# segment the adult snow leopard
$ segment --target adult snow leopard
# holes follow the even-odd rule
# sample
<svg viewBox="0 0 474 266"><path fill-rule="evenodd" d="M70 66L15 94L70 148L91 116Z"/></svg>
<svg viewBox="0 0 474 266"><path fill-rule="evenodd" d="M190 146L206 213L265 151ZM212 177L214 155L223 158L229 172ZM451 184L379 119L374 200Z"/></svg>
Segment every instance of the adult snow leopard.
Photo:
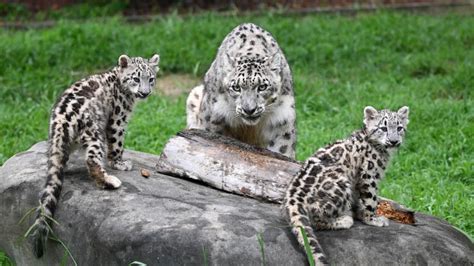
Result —
<svg viewBox="0 0 474 266"><path fill-rule="evenodd" d="M282 51L271 34L259 26L249 23L245 23L236 27L226 36L218 50L217 56L205 76L203 85L194 88L189 95L187 101L187 127L202 129L233 137L244 142L265 148L295 159L296 132L295 123L296 119L292 77L290 69Z"/></svg>

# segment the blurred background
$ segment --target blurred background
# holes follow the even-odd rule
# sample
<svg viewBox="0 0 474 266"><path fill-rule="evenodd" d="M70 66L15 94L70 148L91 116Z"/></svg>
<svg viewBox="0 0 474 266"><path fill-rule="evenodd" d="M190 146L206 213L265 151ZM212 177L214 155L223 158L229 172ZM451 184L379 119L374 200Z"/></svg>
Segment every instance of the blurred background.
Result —
<svg viewBox="0 0 474 266"><path fill-rule="evenodd" d="M399 202L413 209L443 218L470 236L474 236L474 25L473 0L388 0L356 1L342 0L210 1L198 0L176 1L124 1L34 0L22 1L0 0L0 166L15 154L26 150L37 142L47 140L50 109L57 98L69 85L82 78L114 67L120 54L147 57L159 52L161 59L157 88L153 95L136 107L128 128L125 146L130 149L159 154L167 140L185 127L185 99L190 89L199 84L214 58L221 41L236 26L245 22L256 23L272 33L285 53L293 73L296 97L298 137L297 160L304 160L319 147L345 136L361 126L363 106L371 105L377 108L398 108L407 104L410 108L410 121L406 142L394 160L381 186L381 195ZM0 249L0 265L10 265L8 257Z"/></svg>
<svg viewBox="0 0 474 266"><path fill-rule="evenodd" d="M237 11L258 11L263 12L273 9L281 10L290 13L325 12L351 12L363 10L386 9L428 9L465 6L473 1L467 0L262 0L245 0L241 1L227 0L184 0L180 1L166 0L139 1L123 0L115 0L111 1L99 0L86 1L82 0L0 0L0 15L3 20L11 21L26 20L45 20L59 18L85 18L105 16L122 15L129 17L147 16L157 14L163 14L171 12L177 12L181 14L188 14L203 11L216 11L220 12Z"/></svg>

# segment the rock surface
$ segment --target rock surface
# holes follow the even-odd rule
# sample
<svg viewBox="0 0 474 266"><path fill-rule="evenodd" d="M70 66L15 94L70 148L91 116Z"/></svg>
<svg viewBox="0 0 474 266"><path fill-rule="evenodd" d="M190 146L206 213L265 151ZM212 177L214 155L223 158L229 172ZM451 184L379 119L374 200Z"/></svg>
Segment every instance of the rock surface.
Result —
<svg viewBox="0 0 474 266"><path fill-rule="evenodd" d="M134 162L134 168L131 172L109 171L123 180L123 187L116 191L99 190L88 176L83 160L76 154L71 157L59 206L55 218L61 225L53 227L60 239L68 246L79 265L125 265L133 261L140 261L152 265L215 265L261 265L263 258L257 237L260 232L264 242L264 257L266 265L306 265L305 255L297 245L287 226L279 219L279 206L219 191L200 184L154 173L148 178L141 177L141 168L153 170L159 156L127 151L124 156ZM468 238L445 222L437 218L417 213L416 217L419 227L390 222L390 227L376 228L357 223L350 230L336 231L324 231L317 233L322 245L334 265L394 265L399 264L422 265L474 265L474 245ZM60 245L50 241L45 256L39 260L33 257L28 241L22 241L22 235L28 230L31 220L19 226L18 221L31 208L37 205L39 193L44 183L46 168L46 142L40 142L30 149L11 158L0 169L0 250L4 250L18 265L58 265L64 255L64 251Z"/></svg>

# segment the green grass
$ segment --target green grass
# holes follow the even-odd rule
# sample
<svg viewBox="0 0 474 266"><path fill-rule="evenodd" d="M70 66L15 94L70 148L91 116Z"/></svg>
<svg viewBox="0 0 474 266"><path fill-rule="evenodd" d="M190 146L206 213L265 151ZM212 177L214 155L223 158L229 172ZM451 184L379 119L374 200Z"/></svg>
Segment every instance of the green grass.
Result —
<svg viewBox="0 0 474 266"><path fill-rule="evenodd" d="M319 147L337 138L343 137L361 126L363 106L372 105L377 108L397 108L404 105L410 106L410 123L406 142L388 171L386 179L382 183L381 194L416 210L443 218L474 237L474 102L472 94L474 87L474 17L451 14L435 16L394 13L376 13L348 17L332 15L285 17L273 14L255 17L221 17L210 13L186 18L167 16L146 24L126 24L119 18L90 22L61 21L53 28L35 31L14 31L0 30L0 137L0 164L15 153L28 149L35 142L47 139L47 132L49 111L58 94L74 81L88 74L114 65L120 54L151 56L155 51L161 55L161 73L195 73L202 77L214 58L217 48L226 34L239 23L250 21L260 24L273 33L283 49L293 70L297 97L298 133L297 158L302 161ZM185 95L174 99L165 98L157 94L138 105L130 124L126 142L127 148L158 154L169 137L185 126Z"/></svg>
<svg viewBox="0 0 474 266"><path fill-rule="evenodd" d="M12 266L13 264L11 260L9 258L4 252L0 251L0 266Z"/></svg>
<svg viewBox="0 0 474 266"><path fill-rule="evenodd" d="M299 227L299 229L303 237L304 247L307 257L309 265L311 266L315 266L315 262L314 257L312 253L307 234L305 231L306 230L302 227Z"/></svg>
<svg viewBox="0 0 474 266"><path fill-rule="evenodd" d="M263 266L267 265L266 261L265 250L265 243L262 236L262 233L259 232L257 235L257 240L259 244L261 259L261 265Z"/></svg>

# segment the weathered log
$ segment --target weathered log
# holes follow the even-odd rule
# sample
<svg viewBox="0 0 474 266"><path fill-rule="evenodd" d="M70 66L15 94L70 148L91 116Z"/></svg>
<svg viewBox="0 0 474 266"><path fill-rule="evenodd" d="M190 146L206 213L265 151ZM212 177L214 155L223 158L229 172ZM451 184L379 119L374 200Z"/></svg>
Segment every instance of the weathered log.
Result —
<svg viewBox="0 0 474 266"><path fill-rule="evenodd" d="M243 143L231 138L200 130L193 130L181 131L174 137L169 140L164 149L156 166L159 173L166 174L188 179L199 180L211 186L225 191L273 202L281 202L288 183L297 172L300 166L296 161L268 150Z"/></svg>
<svg viewBox="0 0 474 266"><path fill-rule="evenodd" d="M179 132L176 137L171 138L165 146L156 167L159 173L200 181L213 187L229 192L250 197L278 203L282 201L288 184L301 167L299 163L289 158L265 149L246 144L232 138L205 131L192 129ZM379 214L402 223L415 224L414 212L388 199L383 199L380 203Z"/></svg>

